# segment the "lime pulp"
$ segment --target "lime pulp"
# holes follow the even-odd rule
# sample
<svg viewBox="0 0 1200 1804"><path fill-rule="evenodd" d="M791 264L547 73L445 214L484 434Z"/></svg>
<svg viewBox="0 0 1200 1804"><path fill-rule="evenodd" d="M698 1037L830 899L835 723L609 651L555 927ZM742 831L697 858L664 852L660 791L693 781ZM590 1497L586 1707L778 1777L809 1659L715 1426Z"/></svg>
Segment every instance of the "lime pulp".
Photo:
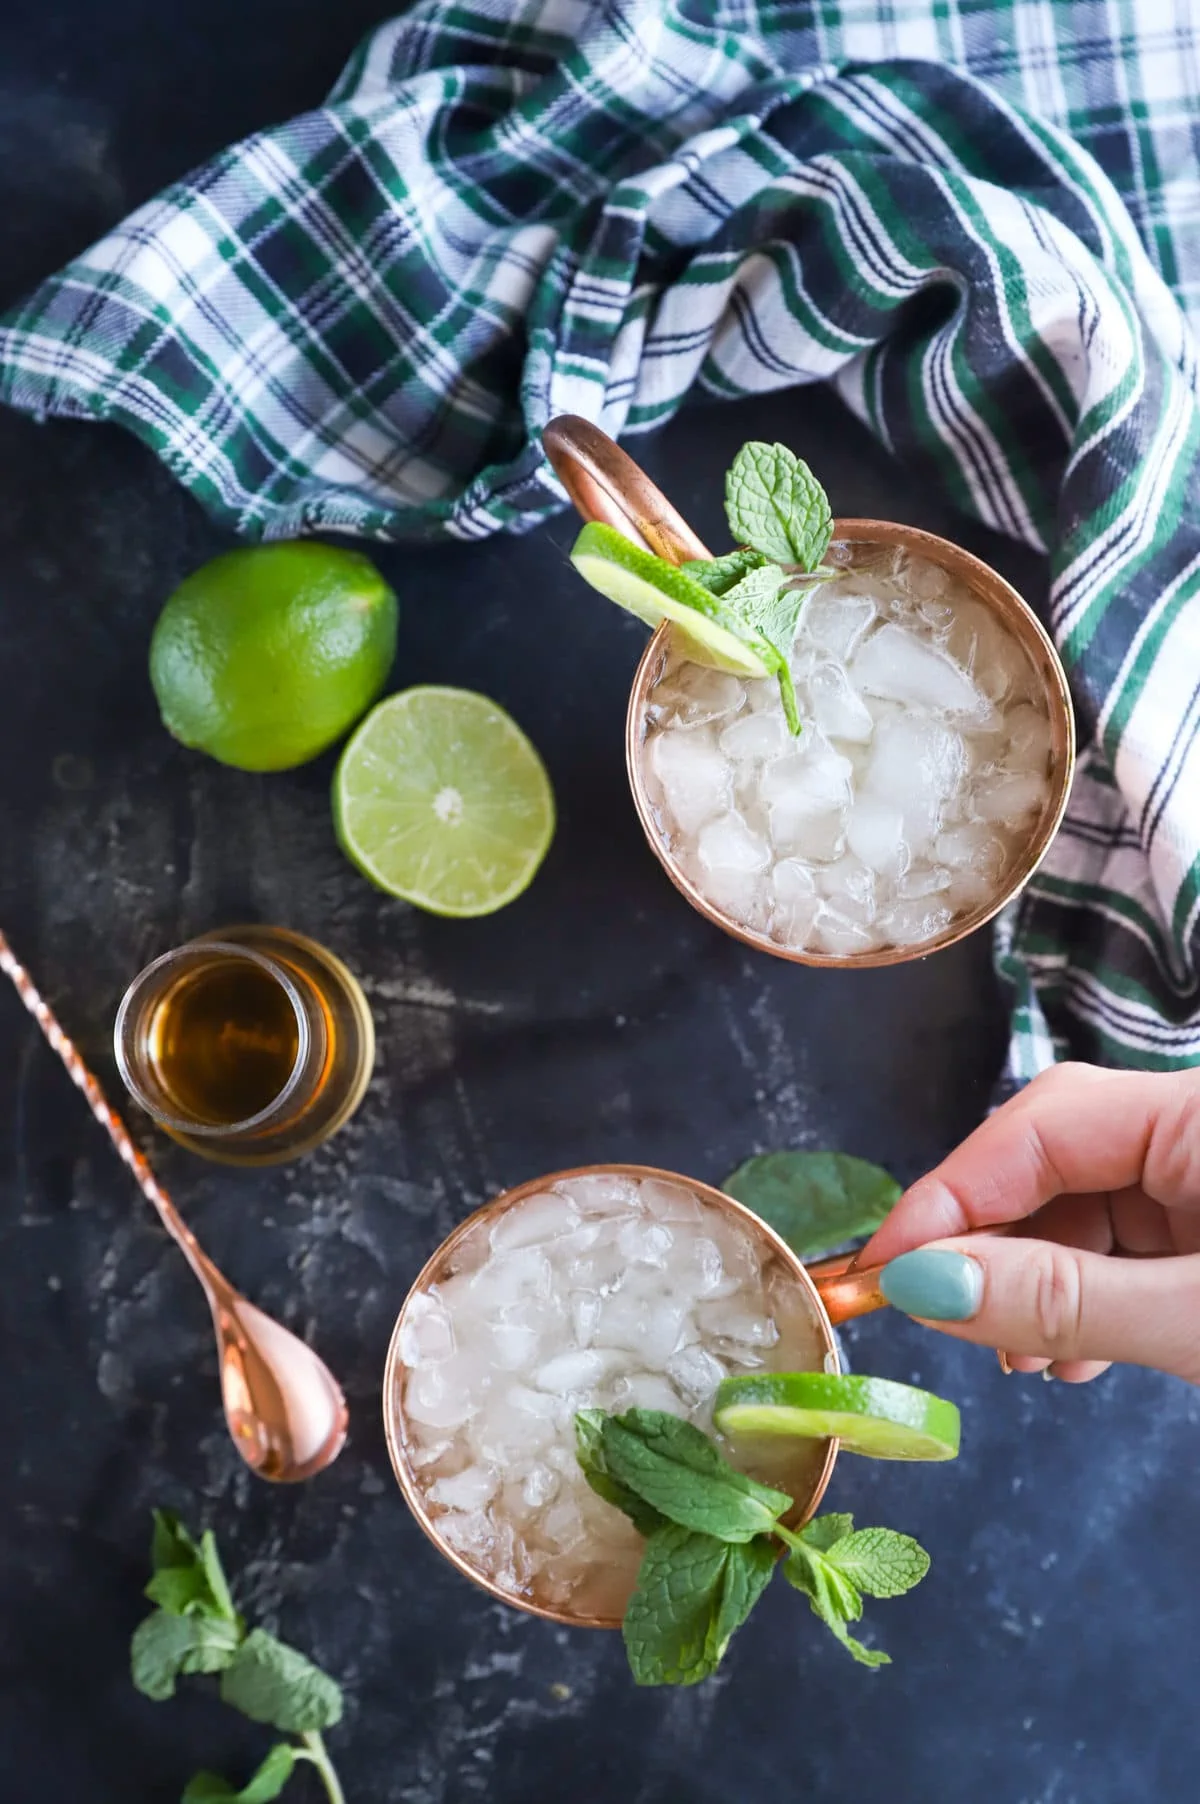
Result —
<svg viewBox="0 0 1200 1804"><path fill-rule="evenodd" d="M920 1389L891 1381L856 1375L838 1376L815 1373L794 1373L730 1378L720 1384L715 1398L714 1422L720 1431L731 1436L759 1435L838 1439L845 1450L881 1459L921 1461L954 1459L959 1451L961 1418L955 1404Z"/></svg>
<svg viewBox="0 0 1200 1804"><path fill-rule="evenodd" d="M466 690L428 686L411 688L381 702L358 728L343 752L332 786L335 826L341 846L360 870L380 888L433 914L472 918L492 913L520 895L532 880L554 836L554 794L538 753L510 717L489 698Z"/></svg>

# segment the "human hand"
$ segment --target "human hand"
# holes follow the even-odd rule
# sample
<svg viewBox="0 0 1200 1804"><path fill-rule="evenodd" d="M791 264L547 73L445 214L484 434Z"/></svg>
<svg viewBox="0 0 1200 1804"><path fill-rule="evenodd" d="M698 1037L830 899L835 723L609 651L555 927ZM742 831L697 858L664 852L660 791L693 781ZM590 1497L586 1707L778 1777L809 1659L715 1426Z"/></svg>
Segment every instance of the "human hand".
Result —
<svg viewBox="0 0 1200 1804"><path fill-rule="evenodd" d="M1067 1063L1042 1075L993 1115L932 1172L910 1187L858 1258L859 1265L885 1265L881 1287L893 1306L951 1335L1007 1351L1011 1368L1081 1382L1097 1376L1114 1360L1155 1368L1200 1384L1200 1070L1168 1074L1126 1073ZM961 1236L1019 1219L1021 1227L1004 1234Z"/></svg>

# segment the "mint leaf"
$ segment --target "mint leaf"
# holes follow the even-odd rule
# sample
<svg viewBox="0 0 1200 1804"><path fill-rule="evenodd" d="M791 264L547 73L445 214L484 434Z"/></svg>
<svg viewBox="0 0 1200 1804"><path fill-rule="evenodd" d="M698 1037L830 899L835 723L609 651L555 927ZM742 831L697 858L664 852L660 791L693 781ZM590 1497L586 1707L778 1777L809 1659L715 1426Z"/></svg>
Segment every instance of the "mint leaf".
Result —
<svg viewBox="0 0 1200 1804"><path fill-rule="evenodd" d="M240 1622L240 1618L234 1608L229 1588L221 1563L213 1534L210 1530L205 1530L200 1541L200 1559L211 1602L217 1613L228 1620Z"/></svg>
<svg viewBox="0 0 1200 1804"><path fill-rule="evenodd" d="M623 1622L623 1636L633 1677L639 1685L691 1685L711 1675L717 1665L716 1634L730 1546L706 1534L694 1532L675 1524L666 1524L650 1536Z"/></svg>
<svg viewBox="0 0 1200 1804"><path fill-rule="evenodd" d="M696 1427L664 1412L634 1409L618 1417L606 1417L603 1429L603 1455L608 1472L675 1524L731 1542L744 1542L774 1527L782 1513L791 1507L792 1499L741 1474L726 1462L715 1445Z"/></svg>
<svg viewBox="0 0 1200 1804"><path fill-rule="evenodd" d="M664 1524L665 1518L634 1492L614 1479L608 1469L603 1450L603 1428L606 1416L602 1410L591 1409L576 1412L575 1421L576 1456L588 1484L597 1495L623 1512L632 1522L637 1531L647 1537Z"/></svg>
<svg viewBox="0 0 1200 1804"><path fill-rule="evenodd" d="M869 1667L876 1667L890 1663L890 1657L880 1650L870 1649L849 1634L845 1623L861 1616L861 1599L854 1586L819 1553L801 1546L795 1548L784 1563L784 1573L789 1582L808 1597L811 1609L830 1629L856 1661Z"/></svg>
<svg viewBox="0 0 1200 1804"><path fill-rule="evenodd" d="M762 553L749 548L741 548L716 559L687 561L681 566L682 570L717 597L722 597L749 572L757 569L767 562Z"/></svg>
<svg viewBox="0 0 1200 1804"><path fill-rule="evenodd" d="M783 1151L750 1158L726 1179L722 1188L769 1224L802 1257L812 1257L873 1232L883 1222L901 1193L901 1187L883 1168L849 1155L829 1152Z"/></svg>
<svg viewBox="0 0 1200 1804"><path fill-rule="evenodd" d="M242 1789L236 1790L223 1778L210 1772L200 1772L189 1782L182 1795L181 1804L215 1804L219 1800L233 1801L237 1804L269 1804L278 1797L293 1772L298 1751L284 1742L272 1747L252 1777Z"/></svg>
<svg viewBox="0 0 1200 1804"><path fill-rule="evenodd" d="M764 1536L747 1543L727 1544L724 1574L715 1619L711 1625L706 1651L714 1669L723 1657L733 1634L746 1620L771 1579L777 1562L777 1549Z"/></svg>
<svg viewBox="0 0 1200 1804"><path fill-rule="evenodd" d="M846 1535L828 1551L828 1562L861 1592L880 1599L902 1595L921 1581L929 1570L930 1558L916 1540L909 1536L884 1528L869 1528Z"/></svg>
<svg viewBox="0 0 1200 1804"><path fill-rule="evenodd" d="M742 578L723 598L726 607L735 610L744 621L769 640L784 658L789 658L794 641L799 614L805 597L803 592L786 588L787 575L777 563L765 563Z"/></svg>
<svg viewBox="0 0 1200 1804"><path fill-rule="evenodd" d="M221 1699L255 1721L268 1724L284 1732L301 1733L323 1730L339 1722L344 1704L339 1685L303 1655L262 1630L251 1630L221 1675Z"/></svg>
<svg viewBox="0 0 1200 1804"><path fill-rule="evenodd" d="M156 1572L144 1589L144 1595L167 1613L181 1616L188 1613L203 1613L209 1602L209 1587L202 1568L167 1567Z"/></svg>
<svg viewBox="0 0 1200 1804"><path fill-rule="evenodd" d="M177 1567L189 1568L199 1563L200 1553L198 1546L173 1512L153 1510L152 1566L154 1571Z"/></svg>
<svg viewBox="0 0 1200 1804"><path fill-rule="evenodd" d="M851 1533L853 1526L853 1515L840 1513L829 1513L812 1520L799 1532L798 1539L820 1552L825 1552Z"/></svg>
<svg viewBox="0 0 1200 1804"><path fill-rule="evenodd" d="M135 1688L158 1702L173 1696L177 1677L182 1673L218 1672L229 1665L236 1655L239 1636L236 1625L204 1616L170 1614L158 1609L137 1627L131 1640L131 1674Z"/></svg>
<svg viewBox="0 0 1200 1804"><path fill-rule="evenodd" d="M827 496L805 463L783 445L752 441L741 448L726 478L726 511L732 535L778 563L798 565L807 572L819 564L832 537L832 520Z"/></svg>

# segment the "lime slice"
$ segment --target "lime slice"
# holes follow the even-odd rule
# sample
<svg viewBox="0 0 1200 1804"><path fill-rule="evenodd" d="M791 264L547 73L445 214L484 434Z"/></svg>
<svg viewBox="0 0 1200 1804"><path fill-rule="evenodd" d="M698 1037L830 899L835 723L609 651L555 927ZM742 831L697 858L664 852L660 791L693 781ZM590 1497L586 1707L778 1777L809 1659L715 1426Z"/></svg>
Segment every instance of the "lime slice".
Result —
<svg viewBox="0 0 1200 1804"><path fill-rule="evenodd" d="M592 587L654 628L666 618L679 626L689 640L692 659L717 668L761 679L777 672L782 659L774 647L727 609L700 583L624 537L615 527L591 522L582 529L570 557L575 568Z"/></svg>
<svg viewBox="0 0 1200 1804"><path fill-rule="evenodd" d="M865 1376L834 1376L817 1373L792 1373L731 1378L722 1382L717 1391L714 1421L719 1430L731 1436L748 1434L838 1439L847 1451L891 1460L948 1460L958 1456L961 1417L955 1404L915 1387Z"/></svg>
<svg viewBox="0 0 1200 1804"><path fill-rule="evenodd" d="M538 753L508 715L491 700L474 692L432 686L412 688L380 702L354 734L340 759L333 786L334 823L342 848L359 869L382 889L439 916L472 917L493 913L522 893L531 882L551 842L555 825L554 794Z"/></svg>

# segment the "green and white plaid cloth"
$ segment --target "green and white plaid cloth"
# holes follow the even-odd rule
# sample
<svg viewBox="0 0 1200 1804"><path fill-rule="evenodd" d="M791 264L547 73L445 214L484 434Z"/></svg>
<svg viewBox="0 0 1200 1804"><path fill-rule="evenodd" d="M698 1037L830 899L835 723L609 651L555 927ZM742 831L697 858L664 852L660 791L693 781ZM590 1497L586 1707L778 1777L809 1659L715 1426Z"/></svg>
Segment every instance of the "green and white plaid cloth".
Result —
<svg viewBox="0 0 1200 1804"><path fill-rule="evenodd" d="M1009 1079L1016 1084L1065 1054L1157 1069L1200 1063L1200 429L1196 353L1184 313L1200 310L1200 11L1187 0L444 0L428 0L367 39L323 108L237 145L139 211L0 322L0 397L29 412L119 420L140 435L215 514L251 538L337 528L380 538L527 530L564 503L537 445L547 418L570 410L626 435L666 420L693 388L729 397L827 379L892 452L973 516L1051 556L1051 624L1071 674L1084 751L1066 825L1042 871L1000 929L998 958L1015 1000Z"/></svg>

